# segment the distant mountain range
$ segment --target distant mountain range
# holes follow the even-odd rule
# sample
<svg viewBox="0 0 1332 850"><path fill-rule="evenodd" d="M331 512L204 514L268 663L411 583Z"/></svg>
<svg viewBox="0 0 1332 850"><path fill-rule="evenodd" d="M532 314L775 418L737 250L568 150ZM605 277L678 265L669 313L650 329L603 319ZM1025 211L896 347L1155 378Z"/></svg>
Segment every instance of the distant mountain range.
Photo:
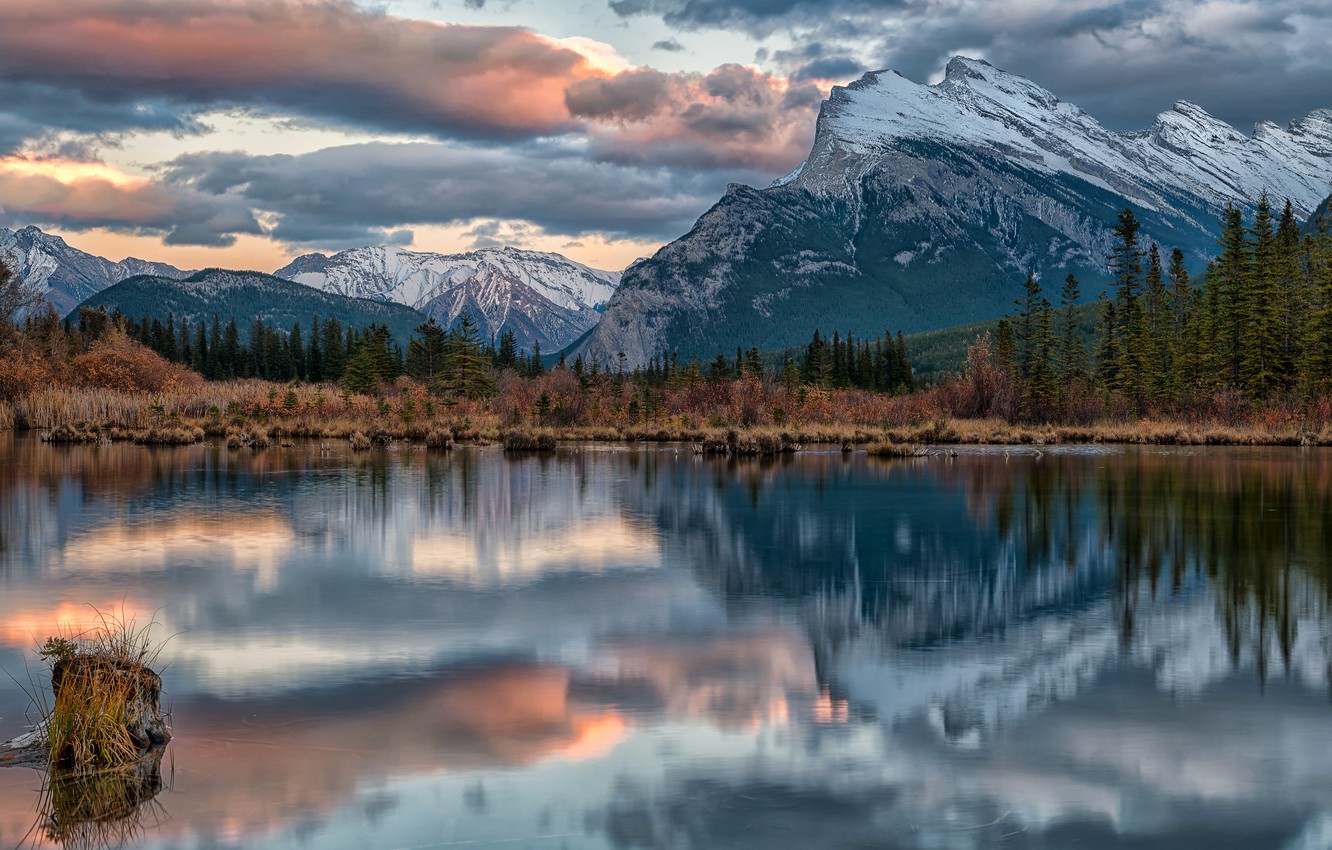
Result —
<svg viewBox="0 0 1332 850"><path fill-rule="evenodd" d="M87 298L129 277L146 274L170 278L184 278L192 274L169 265L132 258L114 262L71 247L62 238L47 234L32 225L16 231L0 228L0 258L8 258L12 269L19 277L38 290L62 317Z"/></svg>
<svg viewBox="0 0 1332 850"><path fill-rule="evenodd" d="M405 304L449 327L465 310L476 320L483 337L497 337L502 329L514 332L519 347L530 351L537 341L547 353L566 347L597 324L602 309L619 283L620 273L595 270L557 254L505 248L486 249L460 254L413 252L391 247L364 247L346 251L330 256L315 253L303 256L277 271L276 275L330 292Z"/></svg>
<svg viewBox="0 0 1332 850"><path fill-rule="evenodd" d="M192 295L170 286L160 289L165 300L155 302L144 295L152 288L143 282L99 300L94 296L127 279L144 275L158 280L151 285L159 288L166 279L213 285L221 279L218 269L202 273L132 258L115 262L81 251L33 226L17 231L0 229L0 257L7 257L17 275L35 287L62 316L85 304L95 306L130 300L135 306L122 312L164 317L175 303L190 313L243 317L249 308L237 300L242 292L262 297L251 312L293 316L306 323L312 311L328 316L329 299L305 293L311 288L324 295L363 299L406 307L418 324L431 316L447 328L465 311L474 317L484 338L497 337L502 330L513 330L519 347L529 351L537 341L547 353L565 348L592 329L619 281L620 273L592 269L557 254L503 248L451 255L408 251L390 247L357 248L334 255L308 254L297 259L271 276L304 285L301 290L267 284L237 288L234 281L244 280L252 284L270 276L257 272L230 272L233 282L226 286L199 286ZM298 310L292 300L307 295L308 307Z"/></svg>
<svg viewBox="0 0 1332 850"><path fill-rule="evenodd" d="M1266 189L1278 207L1287 197L1304 219L1327 194L1332 177L1332 109L1314 112L1284 128L1263 122L1247 137L1190 103L1178 102L1141 133L1115 133L1031 81L961 56L950 61L938 85L918 85L893 72L873 72L847 87L836 87L822 107L811 154L796 171L763 190L736 185L681 238L627 270L600 323L579 351L602 362L614 362L623 351L632 367L663 349L706 357L754 344L767 349L803 343L814 326L869 336L891 329L918 331L989 318L1008 311L1028 271L1055 283L1072 271L1084 281L1084 296L1104 288L1115 217L1126 205L1135 207L1146 239L1184 249L1196 269L1215 251L1219 217L1227 203L1248 207Z"/></svg>
<svg viewBox="0 0 1332 850"><path fill-rule="evenodd" d="M386 324L397 342L405 349L413 329L423 321L421 314L404 305L325 292L278 277L261 273L207 269L180 280L168 277L144 275L132 277L111 286L85 300L80 306L112 312L118 310L130 318L174 316L175 321L208 322L216 315L222 324L235 320L243 336L255 318L282 329L288 329L298 322L309 331L314 315L322 320L334 318L343 324L363 328L372 323Z"/></svg>

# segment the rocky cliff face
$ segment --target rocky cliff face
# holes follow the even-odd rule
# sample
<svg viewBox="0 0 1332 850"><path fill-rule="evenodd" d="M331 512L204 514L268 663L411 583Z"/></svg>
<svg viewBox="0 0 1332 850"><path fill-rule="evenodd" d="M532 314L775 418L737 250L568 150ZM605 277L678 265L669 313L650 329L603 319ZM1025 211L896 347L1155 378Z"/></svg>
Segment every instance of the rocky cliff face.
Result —
<svg viewBox="0 0 1332 850"><path fill-rule="evenodd" d="M633 365L664 349L708 357L739 345L782 346L803 343L815 327L872 336L887 329L922 330L992 317L1008 310L1028 271L1051 283L1075 272L1091 296L1104 284L1115 215L1133 205L1148 239L1183 249L1199 267L1214 248L1218 217L1227 204L1250 205L1263 190L1306 217L1326 195L1332 176L1332 110L1318 110L1284 128L1263 122L1247 137L1188 102L1178 102L1144 131L1123 134L1103 128L1093 117L1030 81L960 56L949 63L944 81L932 86L916 84L893 72L873 72L847 87L837 87L822 108L812 152L796 171L763 190L735 185L685 236L627 270L597 329L582 347L583 354L610 363L623 351Z"/></svg>

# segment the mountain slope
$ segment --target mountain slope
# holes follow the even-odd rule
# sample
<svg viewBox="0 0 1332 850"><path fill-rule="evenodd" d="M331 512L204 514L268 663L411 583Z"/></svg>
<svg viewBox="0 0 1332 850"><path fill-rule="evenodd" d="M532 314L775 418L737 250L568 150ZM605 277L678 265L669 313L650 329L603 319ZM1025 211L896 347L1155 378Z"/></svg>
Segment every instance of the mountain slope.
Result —
<svg viewBox="0 0 1332 850"><path fill-rule="evenodd" d="M191 275L193 271L183 271L167 264L128 258L117 263L71 247L62 238L47 234L32 225L16 231L0 228L0 257L6 258L19 277L42 294L60 315L64 315L85 299L102 290L129 277L146 274L170 278L182 278Z"/></svg>
<svg viewBox="0 0 1332 850"><path fill-rule="evenodd" d="M512 330L520 347L529 349L537 340L548 353L564 347L594 326L619 281L620 273L595 270L556 254L503 248L451 255L407 251L392 247L366 247L331 255L313 254L302 256L275 273L279 276L338 294L396 302L413 307L448 327L466 310L477 322L484 337L497 336L502 329Z"/></svg>
<svg viewBox="0 0 1332 850"><path fill-rule="evenodd" d="M1084 295L1094 296L1104 285L1115 217L1127 204L1135 207L1146 239L1184 249L1195 269L1215 250L1217 221L1226 204L1248 205L1266 188L1278 204L1288 196L1301 218L1309 214L1332 182L1332 110L1319 110L1283 129L1265 122L1248 138L1191 104L1179 102L1141 133L1116 133L1033 83L976 60L957 58L948 63L945 79L935 86L917 85L892 72L871 73L846 88L837 87L821 109L812 154L795 172L763 190L734 185L688 234L627 271L600 324L580 351L606 363L624 351L632 366L665 349L708 357L740 345L773 348L804 343L815 326L867 336L901 328L911 332L991 318L1009 310L1028 271L1053 284L1071 271L1084 281Z"/></svg>
<svg viewBox="0 0 1332 850"><path fill-rule="evenodd" d="M223 325L234 318L243 334L256 317L278 328L287 329L299 321L308 331L313 317L338 319L342 324L362 328L372 323L387 324L397 342L404 347L413 329L425 319L420 313L405 306L367 299L349 298L262 273L207 269L182 280L151 276L129 278L90 297L78 306L120 312L135 319L143 315L164 320L171 313L178 324L183 318L194 324L218 316Z"/></svg>

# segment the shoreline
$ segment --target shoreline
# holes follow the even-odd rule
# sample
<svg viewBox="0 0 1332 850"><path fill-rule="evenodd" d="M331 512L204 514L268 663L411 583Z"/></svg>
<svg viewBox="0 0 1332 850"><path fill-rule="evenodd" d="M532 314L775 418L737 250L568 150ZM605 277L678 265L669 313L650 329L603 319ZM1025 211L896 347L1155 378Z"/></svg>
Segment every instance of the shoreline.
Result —
<svg viewBox="0 0 1332 850"><path fill-rule="evenodd" d="M30 431L53 443L129 442L150 445L185 445L216 441L235 449L260 449L297 439L349 441L357 451L378 445L420 443L440 450L454 445L502 443L514 451L542 451L561 443L692 443L708 454L778 455L814 446L877 447L876 454L900 454L902 447L965 445L1025 445L1332 446L1332 419L1320 404L1302 412L1273 406L1233 412L1235 417L1152 415L1082 424L1016 423L1000 417L972 418L948 415L921 394L885 398L857 392L788 392L754 382L719 388L732 394L718 401L709 386L667 393L650 405L628 384L618 393L582 397L572 387L549 404L541 385L516 381L496 398L444 401L406 380L382 395L347 393L330 384L285 385L253 381L207 382L155 392L55 385L0 403L0 430Z"/></svg>
<svg viewBox="0 0 1332 850"><path fill-rule="evenodd" d="M1067 446L1240 446L1332 447L1332 431L1273 430L1216 423L1187 423L1169 420L1145 420L1129 423L1101 423L1088 426L1016 425L999 420L950 419L910 426L822 425L788 427L714 428L648 427L623 429L607 427L478 427L470 423L440 421L395 427L367 421L357 427L335 422L324 425L289 421L242 425L201 422L170 422L138 428L105 423L62 422L50 427L33 426L0 428L20 434L31 434L52 445L129 443L150 446L220 445L233 450L291 447L294 440L347 442L355 452L393 445L446 450L458 446L501 446L515 452L546 451L564 445L686 444L701 454L769 455L793 453L809 448L866 451L881 456L904 455L901 449L936 446L1044 447Z"/></svg>

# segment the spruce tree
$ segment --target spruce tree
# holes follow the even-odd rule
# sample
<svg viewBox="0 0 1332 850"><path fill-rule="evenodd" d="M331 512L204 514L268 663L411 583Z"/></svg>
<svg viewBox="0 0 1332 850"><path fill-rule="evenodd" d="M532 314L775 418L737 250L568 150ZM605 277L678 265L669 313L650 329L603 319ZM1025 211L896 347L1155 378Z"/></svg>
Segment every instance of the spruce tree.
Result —
<svg viewBox="0 0 1332 850"><path fill-rule="evenodd" d="M1185 390L1196 383L1196 377L1200 364L1198 354L1200 330L1198 326L1196 308L1183 252L1180 248L1175 248L1172 252L1167 274L1169 282L1171 309L1169 347L1170 354L1167 393L1172 400L1178 400Z"/></svg>
<svg viewBox="0 0 1332 850"><path fill-rule="evenodd" d="M1142 280L1142 255L1138 240L1140 225L1131 208L1126 207L1120 214L1113 232L1117 238L1108 263L1114 277L1116 292L1116 312L1119 324L1117 345L1118 353L1115 388L1123 392L1134 405L1141 409L1146 401L1147 391L1147 361L1149 345L1145 315L1140 295Z"/></svg>
<svg viewBox="0 0 1332 850"><path fill-rule="evenodd" d="M491 393L494 388L494 382L490 375L486 356L475 325L469 314L464 312L448 335L445 348L443 377L441 383L445 391L454 398L479 398Z"/></svg>
<svg viewBox="0 0 1332 850"><path fill-rule="evenodd" d="M1172 350L1170 343L1171 330L1173 321L1170 295L1167 289L1158 245L1153 242L1148 251L1148 258L1144 276L1145 327L1143 355L1145 390L1151 400L1158 403L1166 400L1169 394Z"/></svg>
<svg viewBox="0 0 1332 850"><path fill-rule="evenodd" d="M1066 276L1061 292L1062 325L1059 340L1058 378L1065 387L1070 383L1084 378L1086 373L1086 355L1080 332L1076 305L1081 296L1079 280L1071 273Z"/></svg>
<svg viewBox="0 0 1332 850"><path fill-rule="evenodd" d="M1221 253L1209 266L1207 285L1209 289L1207 303L1208 319L1213 325L1208 334L1214 337L1211 341L1211 358L1224 374L1224 382L1227 386L1241 388L1241 338L1252 326L1252 318L1247 312L1252 306L1252 299L1244 297L1249 272L1250 256L1242 212L1237 207L1228 206L1224 214L1220 241Z"/></svg>
<svg viewBox="0 0 1332 850"><path fill-rule="evenodd" d="M1279 290L1275 276L1277 261L1277 247L1274 220L1266 192L1260 197L1250 232L1249 262L1245 265L1247 273L1241 280L1240 304L1248 324L1239 336L1240 386L1247 395L1255 399L1262 399L1279 386L1282 378L1277 369L1281 350L1282 329L1278 314Z"/></svg>

